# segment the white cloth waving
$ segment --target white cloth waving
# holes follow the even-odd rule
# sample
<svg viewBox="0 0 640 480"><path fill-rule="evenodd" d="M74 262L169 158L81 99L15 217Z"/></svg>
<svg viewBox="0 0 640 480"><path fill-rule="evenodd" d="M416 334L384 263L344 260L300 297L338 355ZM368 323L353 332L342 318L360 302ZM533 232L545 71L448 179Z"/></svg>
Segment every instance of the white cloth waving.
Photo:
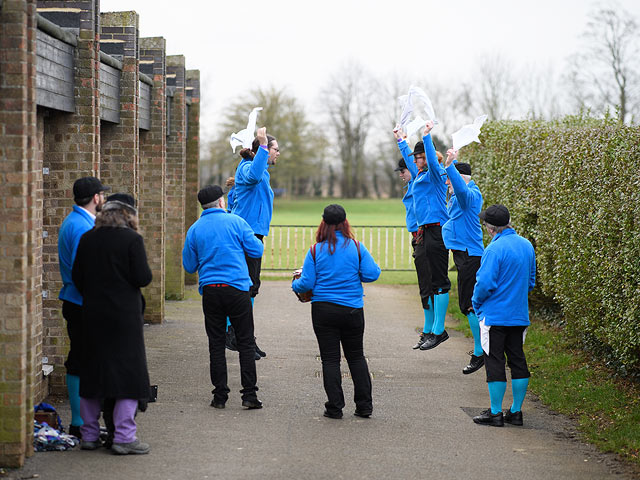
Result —
<svg viewBox="0 0 640 480"><path fill-rule="evenodd" d="M234 153L237 146L241 146L244 148L250 148L254 138L257 120L258 111L262 111L263 107L256 107L251 111L246 128L236 133L232 133L230 137L230 144Z"/></svg>
<svg viewBox="0 0 640 480"><path fill-rule="evenodd" d="M486 114L476 118L472 124L465 125L459 130L452 134L453 144L453 149L457 150L475 141L475 142L480 143L479 136L482 126L488 117Z"/></svg>

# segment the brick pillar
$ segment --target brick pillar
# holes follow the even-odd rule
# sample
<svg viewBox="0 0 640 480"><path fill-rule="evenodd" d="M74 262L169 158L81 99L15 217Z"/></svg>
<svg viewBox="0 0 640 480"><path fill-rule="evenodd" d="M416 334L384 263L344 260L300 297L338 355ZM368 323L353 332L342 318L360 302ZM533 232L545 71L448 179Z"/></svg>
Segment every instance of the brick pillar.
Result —
<svg viewBox="0 0 640 480"><path fill-rule="evenodd" d="M43 166L46 170L43 176L44 198L44 209L43 228L46 233L43 242L43 354L54 367L49 384L51 394L66 395L64 362L68 352L68 340L65 323L61 314L62 303L57 299L62 284L58 265L57 244L59 227L73 205L72 185L77 178L88 175L100 175L99 153L100 148L99 94L98 83L99 61L98 26L99 22L99 0L39 0L38 11L53 22L78 30L78 42L75 52L75 77L74 82L75 112L65 113L51 110L44 112Z"/></svg>
<svg viewBox="0 0 640 480"><path fill-rule="evenodd" d="M125 192L137 197L138 186L139 153L138 142L139 86L138 63L138 14L134 12L109 12L100 14L101 27L100 42L100 50L122 62L122 69L120 81L120 123L102 122L100 144L101 181L112 188L112 192Z"/></svg>
<svg viewBox="0 0 640 480"><path fill-rule="evenodd" d="M36 197L37 177L33 172L37 165L36 151L35 54L35 0L3 0L0 18L0 213L3 220L0 224L0 314L0 372L2 383L0 394L0 465L15 467L22 466L26 455L32 453L31 440L33 414L29 407L33 384L33 357L29 350L33 343L33 320L30 316L38 313L35 303L40 294L29 289L39 287L40 282L35 277L37 270L31 263L37 259L38 242L33 240L38 231L30 231L38 214L29 211L37 207L32 203Z"/></svg>
<svg viewBox="0 0 640 480"><path fill-rule="evenodd" d="M184 298L184 271L182 267L181 255L185 234L184 230L186 163L186 122L185 73L185 57L180 55L166 56L167 68L168 120L166 166L166 186L165 281L165 294L167 299L180 300Z"/></svg>
<svg viewBox="0 0 640 480"><path fill-rule="evenodd" d="M140 181L138 201L139 207L139 222L141 233L144 238L149 264L153 274L152 284L142 290L146 300L145 322L160 323L164 320L165 282L165 205L166 147L167 136L166 123L166 42L164 38L140 38L140 71L153 79L154 83L151 100L151 125L148 131L140 131Z"/></svg>
<svg viewBox="0 0 640 480"><path fill-rule="evenodd" d="M200 187L199 176L199 150L200 146L199 137L200 97L200 74L199 70L186 70L187 121L186 158L186 188L185 211L185 232L199 217L200 211L200 207L196 194ZM198 284L198 279L197 274L187 274L185 271L185 284L189 285Z"/></svg>

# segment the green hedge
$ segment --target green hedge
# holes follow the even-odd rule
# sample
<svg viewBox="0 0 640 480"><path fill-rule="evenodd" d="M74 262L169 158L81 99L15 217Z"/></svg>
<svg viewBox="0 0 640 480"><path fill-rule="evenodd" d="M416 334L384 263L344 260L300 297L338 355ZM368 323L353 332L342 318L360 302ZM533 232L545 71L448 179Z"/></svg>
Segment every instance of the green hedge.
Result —
<svg viewBox="0 0 640 480"><path fill-rule="evenodd" d="M583 347L601 356L620 373L627 376L640 376L640 128L617 125L614 121L572 117L554 122L523 121L491 122L483 126L480 144L464 147L459 159L473 165L473 176L482 191L486 206L500 202L510 209L513 227L522 235L530 239L536 248L538 275L537 293L556 302L561 308L567 333Z"/></svg>

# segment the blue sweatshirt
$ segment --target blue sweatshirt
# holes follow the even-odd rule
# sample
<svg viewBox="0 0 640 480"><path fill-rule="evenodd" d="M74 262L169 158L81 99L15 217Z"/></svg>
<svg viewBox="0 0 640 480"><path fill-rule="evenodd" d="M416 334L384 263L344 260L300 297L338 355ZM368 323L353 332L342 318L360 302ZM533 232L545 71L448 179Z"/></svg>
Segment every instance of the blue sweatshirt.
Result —
<svg viewBox="0 0 640 480"><path fill-rule="evenodd" d="M482 195L477 185L471 180L468 185L458 171L454 163L445 169L454 191L449 201L447 208L449 219L444 225L442 229L443 240L447 249L467 251L470 256L481 256L483 252L483 237L479 219L479 214L482 208L483 200Z"/></svg>
<svg viewBox="0 0 640 480"><path fill-rule="evenodd" d="M315 262L310 250L305 258L301 277L293 281L292 287L295 292L301 293L312 290L312 302L330 302L344 306L355 308L363 308L363 290L361 282L372 282L378 279L381 270L364 245L360 242L360 257L359 259L357 246L353 240L345 238L341 232L336 232L337 239L335 252L331 255L328 251L328 245L327 241L316 244Z"/></svg>
<svg viewBox="0 0 640 480"><path fill-rule="evenodd" d="M232 212L235 204L235 198L234 200L235 192L235 186L228 191L227 196L227 210L229 213Z"/></svg>
<svg viewBox="0 0 640 480"><path fill-rule="evenodd" d="M260 147L253 160L243 159L236 169L235 178L234 206L231 212L246 220L255 234L268 235L273 209L273 201L274 195L270 185L270 175L268 171L268 151Z"/></svg>
<svg viewBox="0 0 640 480"><path fill-rule="evenodd" d="M413 201L413 194L412 189L413 179L407 183L407 189L402 199L404 205L406 210L406 224L408 232L415 232L418 230L418 226L415 215Z"/></svg>
<svg viewBox="0 0 640 480"><path fill-rule="evenodd" d="M228 213L221 209L215 208L210 208L203 211L200 217L188 230L182 254L184 270L193 274L197 269L199 277L199 290L202 295L203 286L211 284L226 284L243 291L248 291L252 284L248 271L245 257L245 253L251 258L260 258L263 253L264 247L261 241L256 238L251 228L246 221L236 215Z"/></svg>
<svg viewBox="0 0 640 480"><path fill-rule="evenodd" d="M532 244L526 239L518 235L513 229L509 228L495 236L485 250L481 259L481 265L476 275L476 282L472 299L472 304L479 319L485 318L485 325L520 326L529 325L528 294L535 286L535 275L536 271L535 254Z"/></svg>
<svg viewBox="0 0 640 480"><path fill-rule="evenodd" d="M64 220L60 228L58 239L58 252L60 273L63 281L63 286L59 294L59 299L71 302L78 305L82 305L83 301L82 296L72 281L72 268L75 258L79 242L82 235L93 228L95 224L95 220L88 211L74 204L72 211Z"/></svg>
<svg viewBox="0 0 640 480"><path fill-rule="evenodd" d="M412 158L408 156L411 152L405 140L397 143L413 179L412 192L415 218L418 226L434 223L444 224L448 219L446 207L446 197L447 187L445 183L446 179L446 173L444 169L438 162L436 152L429 133L423 139L428 166L428 171L419 171Z"/></svg>

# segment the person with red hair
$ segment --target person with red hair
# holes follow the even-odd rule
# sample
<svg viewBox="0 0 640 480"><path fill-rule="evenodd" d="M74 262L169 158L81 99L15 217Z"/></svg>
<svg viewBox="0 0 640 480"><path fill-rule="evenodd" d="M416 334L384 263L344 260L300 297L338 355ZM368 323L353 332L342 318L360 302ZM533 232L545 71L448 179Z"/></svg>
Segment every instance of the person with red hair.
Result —
<svg viewBox="0 0 640 480"><path fill-rule="evenodd" d="M323 217L316 234L316 244L311 247L305 258L300 278L293 280L292 289L300 294L312 290L311 309L312 321L321 356L324 386L328 399L325 405L324 417L337 419L342 418L345 404L341 382L340 359L340 344L344 352L354 385L355 416L369 418L373 411L371 379L363 350L364 320L362 282L373 282L379 278L380 268L364 245L357 241L346 218L346 212L342 206L333 203L324 209Z"/></svg>

